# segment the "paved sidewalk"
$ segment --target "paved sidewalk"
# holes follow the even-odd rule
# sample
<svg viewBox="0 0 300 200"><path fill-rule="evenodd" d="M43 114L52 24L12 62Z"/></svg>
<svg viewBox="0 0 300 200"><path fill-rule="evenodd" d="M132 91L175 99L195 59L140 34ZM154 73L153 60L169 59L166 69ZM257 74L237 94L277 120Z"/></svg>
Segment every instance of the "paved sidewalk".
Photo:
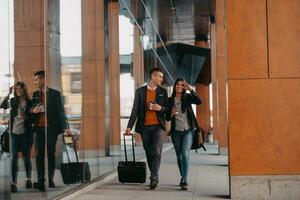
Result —
<svg viewBox="0 0 300 200"><path fill-rule="evenodd" d="M160 173L160 180L158 188L153 191L149 189L149 180L144 184L120 184L116 178L113 180L83 195L76 198L76 200L154 200L206 200L229 199L229 186L228 165L227 167L228 160L227 156L222 156L217 154L217 145L206 145L208 151L206 153L202 150L196 154L195 151L192 151L190 164L189 180L188 178L189 186L188 191L181 191L178 185L180 180L179 172L177 166L176 158L174 148L162 155L162 163Z"/></svg>

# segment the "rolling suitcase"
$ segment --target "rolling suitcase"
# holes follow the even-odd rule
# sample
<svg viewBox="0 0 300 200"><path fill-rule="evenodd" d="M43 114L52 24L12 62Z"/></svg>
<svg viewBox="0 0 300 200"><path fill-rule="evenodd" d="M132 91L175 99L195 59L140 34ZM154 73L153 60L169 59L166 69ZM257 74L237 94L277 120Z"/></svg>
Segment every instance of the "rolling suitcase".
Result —
<svg viewBox="0 0 300 200"><path fill-rule="evenodd" d="M63 136L63 140L67 156L68 162L69 163L62 163L60 168L63 181L64 184L68 184L83 183L91 180L91 175L88 163L86 162L79 162L79 161L75 144L73 143L73 139L71 138L70 140L73 145L76 158L76 162L70 162L70 159L66 143L65 138L65 136Z"/></svg>
<svg viewBox="0 0 300 200"><path fill-rule="evenodd" d="M132 147L133 157L133 161L128 161L127 157L127 153L125 139L125 133L124 135L124 141L125 157L125 161L120 161L119 160L117 169L118 173L118 176L119 182L124 183L145 183L146 181L146 163L144 162L136 162L135 159L134 142L133 138L133 134L131 134L132 138Z"/></svg>

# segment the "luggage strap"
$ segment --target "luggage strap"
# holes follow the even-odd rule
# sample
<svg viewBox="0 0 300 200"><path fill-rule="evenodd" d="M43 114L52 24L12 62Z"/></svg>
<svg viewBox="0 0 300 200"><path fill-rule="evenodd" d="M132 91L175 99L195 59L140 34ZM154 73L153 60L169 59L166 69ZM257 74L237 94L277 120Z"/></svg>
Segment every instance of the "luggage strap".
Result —
<svg viewBox="0 0 300 200"><path fill-rule="evenodd" d="M128 162L127 153L126 144L125 140L125 136L128 136L125 134L123 134L124 147L125 153L125 161ZM132 136L132 146L133 158L133 162L135 162L135 157L134 142L134 135L133 134L129 134Z"/></svg>

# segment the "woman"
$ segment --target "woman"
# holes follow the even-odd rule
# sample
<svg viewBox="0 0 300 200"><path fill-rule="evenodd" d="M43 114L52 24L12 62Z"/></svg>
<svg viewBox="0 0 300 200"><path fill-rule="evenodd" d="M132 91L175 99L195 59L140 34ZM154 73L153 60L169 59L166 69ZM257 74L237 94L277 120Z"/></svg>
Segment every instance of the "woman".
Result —
<svg viewBox="0 0 300 200"><path fill-rule="evenodd" d="M31 104L31 100L28 93L25 83L21 82L17 82L10 90L10 94L13 89L14 91L14 96L9 101L9 95L4 99L0 106L2 108L6 109L11 108L10 119L9 126L10 124L11 140L11 156L12 154L11 167L12 178L11 187L11 192L17 192L17 182L18 160L18 152L22 151L22 155L26 172L26 188L32 188L31 175L31 171L32 167L30 158L30 154L32 145L32 135L31 116L30 112Z"/></svg>
<svg viewBox="0 0 300 200"><path fill-rule="evenodd" d="M202 103L196 92L192 90L191 86L182 78L178 78L175 82L173 89L172 96L168 98L169 102L170 110L167 116L167 120L171 121L171 127L170 131L172 142L174 146L177 158L177 161L181 177L180 185L182 190L187 190L188 186L187 180L189 167L189 158L190 150L192 145L193 137L193 131L195 128L194 115L191 104L195 104L198 105ZM185 93L188 89L191 93Z"/></svg>

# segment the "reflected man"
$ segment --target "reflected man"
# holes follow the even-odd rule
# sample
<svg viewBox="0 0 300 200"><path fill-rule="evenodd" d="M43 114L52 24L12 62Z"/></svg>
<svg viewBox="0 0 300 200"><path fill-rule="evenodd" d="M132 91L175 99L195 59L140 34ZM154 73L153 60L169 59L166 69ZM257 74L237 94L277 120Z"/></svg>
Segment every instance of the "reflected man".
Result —
<svg viewBox="0 0 300 200"><path fill-rule="evenodd" d="M66 121L63 103L61 93L58 91L45 86L45 71L39 71L34 74L34 83L38 90L33 93L33 97L32 99L34 107L31 110L32 113L36 114L34 125L34 141L36 153L36 163L38 179L38 182L33 184L33 186L41 191L45 191L44 180L45 182L45 165L44 161L45 155L45 144L47 144L48 168L48 179L50 188L54 188L55 184L53 180L55 171L55 148L57 140L58 135L67 131Z"/></svg>

